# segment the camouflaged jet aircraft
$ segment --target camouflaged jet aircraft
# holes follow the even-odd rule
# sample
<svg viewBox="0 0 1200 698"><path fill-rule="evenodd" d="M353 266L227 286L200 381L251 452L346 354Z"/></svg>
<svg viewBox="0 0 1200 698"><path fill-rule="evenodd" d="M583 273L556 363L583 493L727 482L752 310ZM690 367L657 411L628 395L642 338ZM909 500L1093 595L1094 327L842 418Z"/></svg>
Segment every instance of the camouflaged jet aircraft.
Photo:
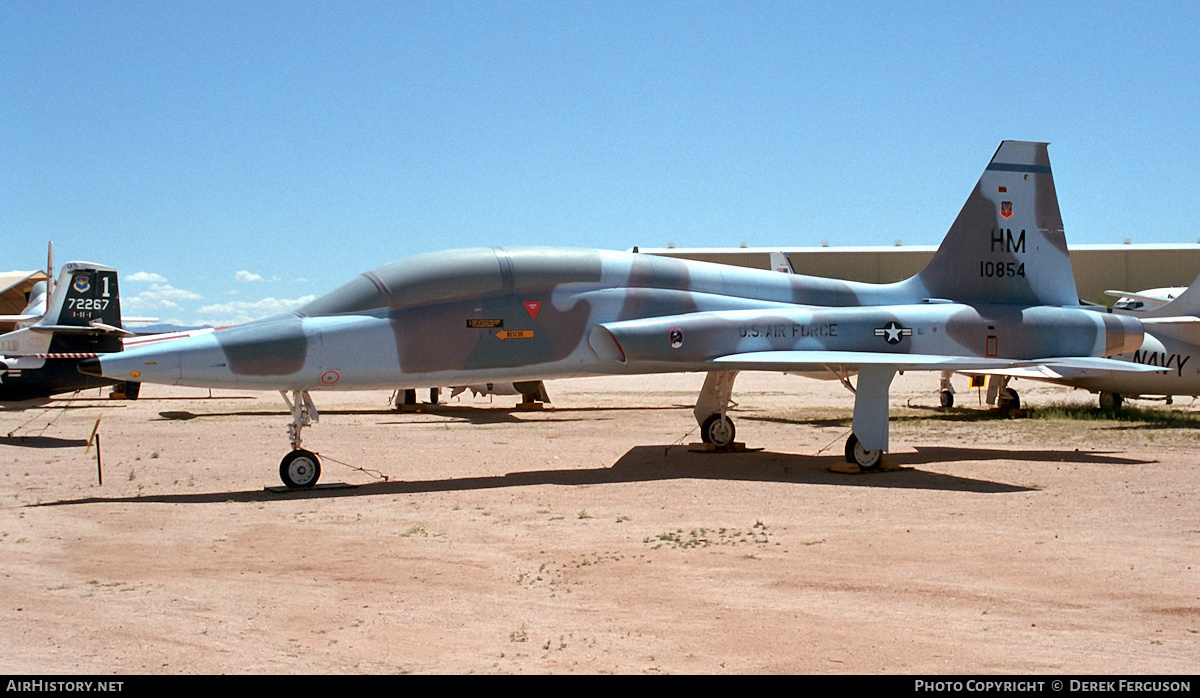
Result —
<svg viewBox="0 0 1200 698"><path fill-rule="evenodd" d="M320 475L319 456L301 448L301 430L319 419L311 394L323 390L418 388L582 376L702 371L708 374L694 409L703 440L723 448L733 443L734 425L726 413L738 371L828 372L858 376L847 456L864 469L878 468L888 447L888 389L897 371L990 369L1049 363L1137 371L1145 367L1102 358L1139 348L1144 334L1138 319L1094 312L1079 307L1045 143L1002 142L929 265L913 277L893 284L858 283L613 251L551 248L487 248L425 254L378 267L289 314L82 362L79 370L107 378L192 386L279 390L293 412L289 432L292 450L280 463L280 477L288 487L311 487Z"/></svg>

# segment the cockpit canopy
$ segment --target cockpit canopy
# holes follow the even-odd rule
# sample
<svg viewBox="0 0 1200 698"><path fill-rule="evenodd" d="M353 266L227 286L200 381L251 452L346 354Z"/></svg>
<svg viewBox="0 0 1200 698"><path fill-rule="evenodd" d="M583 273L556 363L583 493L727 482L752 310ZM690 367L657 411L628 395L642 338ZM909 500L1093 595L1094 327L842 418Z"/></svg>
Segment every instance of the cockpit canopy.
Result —
<svg viewBox="0 0 1200 698"><path fill-rule="evenodd" d="M601 254L594 250L547 248L473 248L462 250L428 253L400 260L371 270L300 308L296 313L307 317L366 312L468 297L545 288L562 283L599 282L601 278Z"/></svg>

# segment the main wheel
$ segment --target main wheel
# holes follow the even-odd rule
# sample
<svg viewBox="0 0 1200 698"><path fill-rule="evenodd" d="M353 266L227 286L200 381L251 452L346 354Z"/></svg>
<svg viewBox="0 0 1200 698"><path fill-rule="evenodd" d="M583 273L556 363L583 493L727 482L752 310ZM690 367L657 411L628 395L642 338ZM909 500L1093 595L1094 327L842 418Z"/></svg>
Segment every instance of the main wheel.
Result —
<svg viewBox="0 0 1200 698"><path fill-rule="evenodd" d="M1102 410L1119 410L1122 405L1123 399L1121 395L1117 393L1107 392L1102 391L1099 396L1099 404Z"/></svg>
<svg viewBox="0 0 1200 698"><path fill-rule="evenodd" d="M1020 409L1021 405L1019 394L1014 390L1007 388L999 394L997 405L998 409L1002 412L1007 412Z"/></svg>
<svg viewBox="0 0 1200 698"><path fill-rule="evenodd" d="M870 450L866 450L856 436L852 432L846 443L845 452L846 462L857 465L864 471L877 469L881 464L883 453L882 449Z"/></svg>
<svg viewBox="0 0 1200 698"><path fill-rule="evenodd" d="M735 428L733 422L728 417L718 413L709 416L701 426L701 437L703 442L712 444L716 448L723 449L731 446L735 436Z"/></svg>
<svg viewBox="0 0 1200 698"><path fill-rule="evenodd" d="M940 390L940 404L942 408L947 409L952 408L954 404L954 393L949 390Z"/></svg>
<svg viewBox="0 0 1200 698"><path fill-rule="evenodd" d="M288 488L309 488L315 485L320 475L320 465L318 457L313 453L303 449L296 449L287 454L281 462L279 471L281 479Z"/></svg>

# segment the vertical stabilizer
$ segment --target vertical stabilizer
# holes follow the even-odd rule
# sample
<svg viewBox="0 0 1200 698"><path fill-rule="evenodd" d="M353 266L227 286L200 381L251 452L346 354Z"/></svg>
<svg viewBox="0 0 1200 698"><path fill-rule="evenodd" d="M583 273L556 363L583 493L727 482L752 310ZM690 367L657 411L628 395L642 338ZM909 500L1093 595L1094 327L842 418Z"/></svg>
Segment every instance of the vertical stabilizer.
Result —
<svg viewBox="0 0 1200 698"><path fill-rule="evenodd" d="M53 292L44 322L52 325L89 327L97 323L121 329L121 317L117 275L115 269L94 264L75 262L64 266Z"/></svg>
<svg viewBox="0 0 1200 698"><path fill-rule="evenodd" d="M78 352L116 352L122 349L121 333L122 325L117 273L113 268L92 263L75 262L64 265L50 297L45 315L31 330L54 333L48 349L49 353Z"/></svg>
<svg viewBox="0 0 1200 698"><path fill-rule="evenodd" d="M770 257L771 269L774 271L789 274L795 274L795 270L787 253L782 251L775 251L770 253Z"/></svg>
<svg viewBox="0 0 1200 698"><path fill-rule="evenodd" d="M1003 141L999 147L933 258L915 278L929 297L971 303L1007 303L1037 305L1078 305L1078 298L1045 142Z"/></svg>

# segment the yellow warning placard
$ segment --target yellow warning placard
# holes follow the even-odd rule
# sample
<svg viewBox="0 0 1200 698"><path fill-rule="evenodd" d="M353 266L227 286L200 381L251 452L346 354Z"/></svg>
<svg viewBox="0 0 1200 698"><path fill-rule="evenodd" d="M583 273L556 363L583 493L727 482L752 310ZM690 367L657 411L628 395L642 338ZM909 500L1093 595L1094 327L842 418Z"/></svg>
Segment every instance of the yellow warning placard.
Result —
<svg viewBox="0 0 1200 698"><path fill-rule="evenodd" d="M514 339L525 339L534 337L534 330L501 330L494 335L501 340Z"/></svg>

